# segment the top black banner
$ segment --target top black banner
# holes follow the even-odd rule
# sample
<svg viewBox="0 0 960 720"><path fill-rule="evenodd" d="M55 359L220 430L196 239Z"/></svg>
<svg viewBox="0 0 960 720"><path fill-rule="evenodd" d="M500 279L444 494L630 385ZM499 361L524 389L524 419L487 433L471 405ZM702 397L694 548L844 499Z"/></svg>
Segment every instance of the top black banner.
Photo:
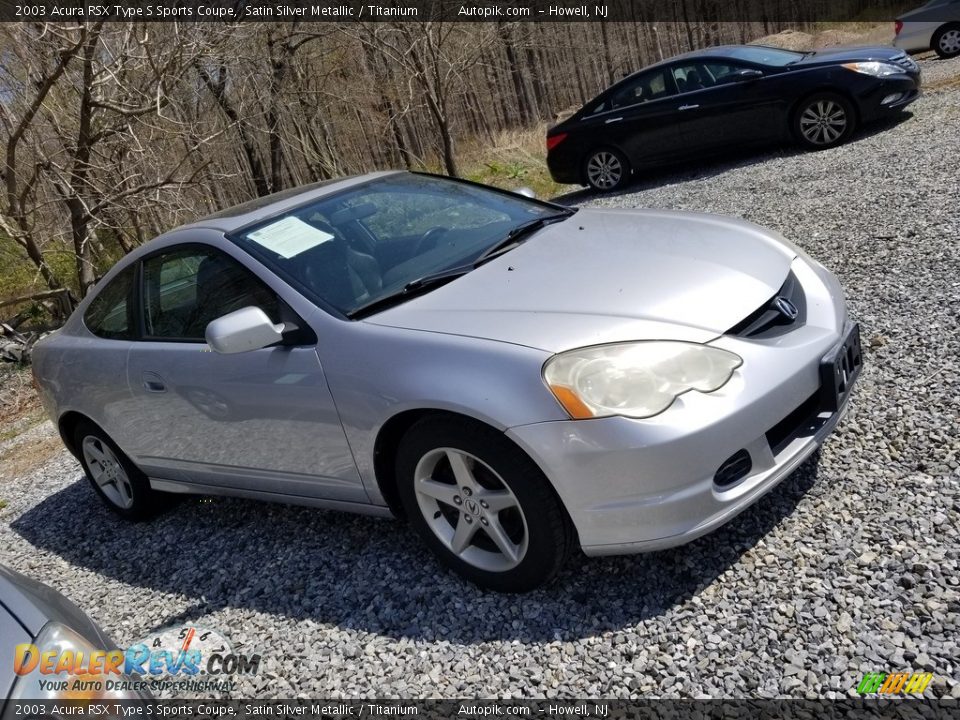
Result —
<svg viewBox="0 0 960 720"><path fill-rule="evenodd" d="M69 22L99 20L127 22L530 22L556 21L577 22L676 22L680 23L892 21L904 13L924 4L923 0L914 3L890 0L588 0L386 0L379 2L356 0L136 0L119 3L106 0L0 0L0 22ZM927 22L960 21L960 4L955 0L934 0L923 8L922 16L908 19Z"/></svg>

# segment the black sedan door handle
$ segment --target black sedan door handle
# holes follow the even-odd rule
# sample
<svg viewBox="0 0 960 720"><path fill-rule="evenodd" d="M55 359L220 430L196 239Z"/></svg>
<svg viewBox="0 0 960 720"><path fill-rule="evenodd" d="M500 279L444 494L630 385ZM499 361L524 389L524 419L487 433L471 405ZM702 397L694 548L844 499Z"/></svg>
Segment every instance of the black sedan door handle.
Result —
<svg viewBox="0 0 960 720"><path fill-rule="evenodd" d="M143 371L142 376L143 386L148 392L159 393L165 392L166 388L162 377L155 373L147 371Z"/></svg>
<svg viewBox="0 0 960 720"><path fill-rule="evenodd" d="M679 111L682 111L696 109L700 107L698 104L693 104L689 105L683 105L678 108Z"/></svg>
<svg viewBox="0 0 960 720"><path fill-rule="evenodd" d="M615 122L623 121L623 117L615 117L617 118L612 118L605 120L606 125L607 124Z"/></svg>

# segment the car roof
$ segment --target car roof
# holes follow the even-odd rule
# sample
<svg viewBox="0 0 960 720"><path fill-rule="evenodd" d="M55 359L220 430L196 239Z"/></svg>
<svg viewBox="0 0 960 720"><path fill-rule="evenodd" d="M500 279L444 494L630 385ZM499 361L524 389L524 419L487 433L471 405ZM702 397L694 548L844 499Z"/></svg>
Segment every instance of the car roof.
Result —
<svg viewBox="0 0 960 720"><path fill-rule="evenodd" d="M401 173L404 171L381 171L332 179L293 188L250 200L203 217L174 229L177 231L202 228L213 229L227 234L249 225L282 213L340 191L378 178Z"/></svg>
<svg viewBox="0 0 960 720"><path fill-rule="evenodd" d="M731 44L698 49L670 57L636 71L627 76L626 79L656 68L671 64L677 61L698 58L725 58L743 61L745 60L736 56L734 51L744 48L752 48L778 50L785 50L774 46L758 44L740 45ZM787 50L787 52L799 52L797 51Z"/></svg>

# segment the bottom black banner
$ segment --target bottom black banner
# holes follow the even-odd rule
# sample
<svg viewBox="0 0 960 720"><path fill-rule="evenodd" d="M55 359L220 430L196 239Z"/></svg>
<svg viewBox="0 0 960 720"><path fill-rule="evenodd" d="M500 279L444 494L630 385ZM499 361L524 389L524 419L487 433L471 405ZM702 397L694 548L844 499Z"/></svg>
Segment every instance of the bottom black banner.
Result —
<svg viewBox="0 0 960 720"><path fill-rule="evenodd" d="M904 720L960 720L960 700L888 700L866 699L822 700L564 700L481 701L475 700L215 700L91 701L22 701L10 699L4 708L3 719L86 717L140 720L144 718L197 718L204 720L298 719L302 720L413 717L454 719L523 718L577 718L657 720L708 720L734 718L768 718L780 720L815 720L885 718Z"/></svg>

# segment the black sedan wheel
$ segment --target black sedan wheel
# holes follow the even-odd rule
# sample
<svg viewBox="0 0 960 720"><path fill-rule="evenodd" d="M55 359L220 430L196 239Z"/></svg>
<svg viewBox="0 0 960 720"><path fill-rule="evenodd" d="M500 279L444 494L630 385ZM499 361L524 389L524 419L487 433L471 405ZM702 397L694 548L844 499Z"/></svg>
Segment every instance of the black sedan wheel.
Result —
<svg viewBox="0 0 960 720"><path fill-rule="evenodd" d="M482 587L504 592L527 592L549 581L559 570L573 543L573 532L559 501L537 466L522 451L493 429L470 421L439 416L424 418L409 429L398 451L396 466L401 501L409 522L439 559L457 573Z"/></svg>
<svg viewBox="0 0 960 720"><path fill-rule="evenodd" d="M833 93L818 93L802 101L794 114L793 129L799 141L805 146L811 149L822 149L837 145L845 141L854 130L855 116L850 102L841 96Z"/></svg>
<svg viewBox="0 0 960 720"><path fill-rule="evenodd" d="M947 59L960 55L960 25L950 25L939 29L934 36L933 41L933 48L939 57Z"/></svg>
<svg viewBox="0 0 960 720"><path fill-rule="evenodd" d="M625 156L618 151L611 149L600 149L592 152L586 161L584 174L587 182L591 188L603 192L608 192L624 187L630 175L630 168Z"/></svg>

